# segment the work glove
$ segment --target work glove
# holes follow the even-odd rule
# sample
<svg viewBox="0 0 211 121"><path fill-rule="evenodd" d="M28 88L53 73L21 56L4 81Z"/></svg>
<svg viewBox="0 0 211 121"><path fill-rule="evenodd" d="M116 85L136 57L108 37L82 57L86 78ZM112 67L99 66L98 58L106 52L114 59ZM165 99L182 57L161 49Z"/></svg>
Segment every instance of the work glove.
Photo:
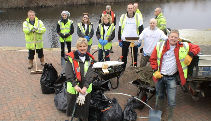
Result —
<svg viewBox="0 0 211 121"><path fill-rule="evenodd" d="M122 47L123 43L122 45L122 40L119 40L119 46Z"/></svg>
<svg viewBox="0 0 211 121"><path fill-rule="evenodd" d="M90 40L89 36L85 36L83 37L87 39L87 41L91 41Z"/></svg>
<svg viewBox="0 0 211 121"><path fill-rule="evenodd" d="M103 39L99 39L99 42L102 46L104 44L103 41Z"/></svg>
<svg viewBox="0 0 211 121"><path fill-rule="evenodd" d="M154 74L154 77L157 79L159 79L163 77L163 75L160 75L162 74L158 71L157 70Z"/></svg>
<svg viewBox="0 0 211 121"><path fill-rule="evenodd" d="M65 33L64 38L66 38L70 36L70 33L66 34Z"/></svg>
<svg viewBox="0 0 211 121"><path fill-rule="evenodd" d="M103 44L106 45L108 42L108 40L103 40Z"/></svg>
<svg viewBox="0 0 211 121"><path fill-rule="evenodd" d="M76 103L78 103L78 105L82 106L85 102L85 98L87 94L87 93L83 95L84 94L79 93L79 96L77 98Z"/></svg>
<svg viewBox="0 0 211 121"><path fill-rule="evenodd" d="M189 66L192 60L192 57L190 55L186 55L184 62L184 64L188 66L188 64Z"/></svg>
<svg viewBox="0 0 211 121"><path fill-rule="evenodd" d="M135 46L140 47L141 45L142 44L138 41L137 40L134 44Z"/></svg>

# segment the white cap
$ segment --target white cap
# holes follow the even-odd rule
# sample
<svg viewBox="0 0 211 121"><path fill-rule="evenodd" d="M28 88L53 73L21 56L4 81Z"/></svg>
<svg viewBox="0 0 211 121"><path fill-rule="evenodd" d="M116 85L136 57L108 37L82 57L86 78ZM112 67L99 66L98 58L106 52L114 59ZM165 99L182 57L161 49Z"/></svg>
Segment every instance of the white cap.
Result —
<svg viewBox="0 0 211 121"><path fill-rule="evenodd" d="M70 14L68 11L62 11L61 15L64 14L66 14L69 18Z"/></svg>

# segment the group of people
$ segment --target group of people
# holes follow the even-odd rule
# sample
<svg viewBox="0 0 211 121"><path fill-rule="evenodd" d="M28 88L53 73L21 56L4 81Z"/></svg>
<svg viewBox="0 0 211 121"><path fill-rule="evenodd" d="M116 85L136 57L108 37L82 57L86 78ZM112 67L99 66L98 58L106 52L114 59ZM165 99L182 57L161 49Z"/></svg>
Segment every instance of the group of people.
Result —
<svg viewBox="0 0 211 121"><path fill-rule="evenodd" d="M155 18L150 19L148 28L144 28L143 23L143 17L141 12L138 8L138 3L133 4L128 4L126 13L121 15L119 23L118 34L119 45L122 49L122 54L123 68L126 68L128 54L131 43L124 38L129 37L137 37L140 39L134 43L132 48L134 56L133 65L137 67L138 46L139 48L143 42L143 51L141 55L140 67L146 66L149 61L154 72L153 75L153 79L156 84L156 108L160 110L163 105L165 94L167 95L168 103L168 121L172 121L173 117L173 110L176 104L175 100L176 94L176 78L178 74L182 85L186 84L187 74L187 66L191 63L193 56L197 55L200 50L199 46L184 42L179 41L179 30L172 30L167 37L166 24L166 20L162 13L161 8L156 8L154 11ZM72 35L74 31L73 21L69 19L70 15L69 11L62 11L61 16L61 20L58 21L57 27L57 31L61 45L61 57L65 57L65 44L67 45L68 51L66 56L69 61L66 62L65 71L67 82L67 91L68 93L67 98L68 104L67 111L67 115L71 116L75 102L77 102L75 117L79 118L80 121L88 121L89 111L89 106L90 94L92 90L92 81L95 76L94 71L92 68L92 61L95 58L89 53L92 45L94 33L93 25L90 21L88 13L83 13L83 17L81 22L77 24L77 33L80 38L77 41L76 46L77 50L73 52L71 48ZM34 11L30 10L28 13L28 17L23 24L23 30L25 34L26 46L29 51L29 69L33 68L33 60L36 51L43 66L44 63L43 46L42 35L46 30L43 22L36 17ZM115 36L116 17L109 4L108 6L107 4L105 12L104 10L99 21L99 25L96 31L96 36L98 40L98 61L109 61L110 59L109 54L112 48L112 41Z"/></svg>

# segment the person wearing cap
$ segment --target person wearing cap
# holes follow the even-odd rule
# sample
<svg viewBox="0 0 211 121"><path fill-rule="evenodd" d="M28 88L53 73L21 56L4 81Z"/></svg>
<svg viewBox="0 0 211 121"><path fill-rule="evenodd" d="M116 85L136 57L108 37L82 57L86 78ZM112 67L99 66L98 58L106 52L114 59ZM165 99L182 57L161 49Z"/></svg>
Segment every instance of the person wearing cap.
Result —
<svg viewBox="0 0 211 121"><path fill-rule="evenodd" d="M139 14L141 17L143 23L143 17L141 12L138 7L139 6L137 2L133 4L134 6L134 10L135 14Z"/></svg>
<svg viewBox="0 0 211 121"><path fill-rule="evenodd" d="M38 53L38 58L40 58L41 65L44 66L44 62L43 45L43 35L46 30L46 29L42 21L38 19L35 15L35 12L31 10L29 10L27 14L28 16L28 18L23 23L23 32L25 33L26 47L28 50L28 56L29 64L28 69L34 68L33 67L33 61L35 53L35 49L36 49L36 53Z"/></svg>
<svg viewBox="0 0 211 121"><path fill-rule="evenodd" d="M139 35L139 39L138 43L134 43L137 45L143 42L141 41L144 40L144 42L143 51L141 56L140 67L143 67L147 65L147 62L149 62L149 59L153 50L156 45L156 43L160 41L161 40L165 40L165 41L167 40L167 36L165 35L163 31L162 31L156 27L157 23L157 20L153 18L149 21L150 26L144 29L142 33Z"/></svg>
<svg viewBox="0 0 211 121"><path fill-rule="evenodd" d="M89 17L88 13L83 13L83 17L81 22L79 24L78 22L77 32L78 36L84 38L86 38L88 42L88 50L87 50L89 53L93 42L92 38L94 34L93 24L91 23Z"/></svg>
<svg viewBox="0 0 211 121"><path fill-rule="evenodd" d="M70 15L71 14L67 11L62 11L61 16L61 20L58 21L57 26L57 32L60 37L59 40L60 40L61 48L61 57L64 57L65 55L65 43L66 43L68 51L69 52L71 51L71 47L72 35L74 32L74 30L73 21L69 19Z"/></svg>
<svg viewBox="0 0 211 121"><path fill-rule="evenodd" d="M188 71L188 66L191 62L194 55L195 57L200 51L199 45L195 45L191 43L177 41L179 40L179 31L177 30L171 30L167 41L164 41L158 42L151 55L150 59L150 63L154 73L153 74L153 80L155 81L156 89L156 101L155 105L156 109L163 110L164 106L163 101L164 103L164 96L167 96L168 102L168 121L172 121L173 119L173 110L176 105L176 90L177 86L176 83L177 75L179 75L182 87L183 86L184 86L186 82Z"/></svg>
<svg viewBox="0 0 211 121"><path fill-rule="evenodd" d="M108 14L106 14L102 16L101 21L104 23L99 24L99 25L96 32L97 39L99 40L98 45L99 50L98 51L98 61L103 61L105 58L105 61L110 61L110 59L109 55L112 44L112 40L114 39L115 35L115 27L113 23L112 24L112 19L110 15ZM105 53L105 57L103 57L103 53Z"/></svg>
<svg viewBox="0 0 211 121"><path fill-rule="evenodd" d="M162 10L161 8L157 8L154 10L154 14L156 17L155 18L157 21L157 27L160 29L167 35L166 26L166 19L163 15Z"/></svg>
<svg viewBox="0 0 211 121"><path fill-rule="evenodd" d="M124 62L123 67L125 70L127 62L127 58L129 50L130 42L126 41L125 37L138 37L142 32L144 28L143 29L143 25L142 20L139 14L135 14L134 9L133 3L132 5L131 3L127 5L127 12L126 14L122 14L120 18L119 24L118 37L119 42L119 46L122 47L122 61ZM137 59L138 47L140 46L134 46L133 48L133 52L134 62L132 62L132 66L133 65L137 67Z"/></svg>

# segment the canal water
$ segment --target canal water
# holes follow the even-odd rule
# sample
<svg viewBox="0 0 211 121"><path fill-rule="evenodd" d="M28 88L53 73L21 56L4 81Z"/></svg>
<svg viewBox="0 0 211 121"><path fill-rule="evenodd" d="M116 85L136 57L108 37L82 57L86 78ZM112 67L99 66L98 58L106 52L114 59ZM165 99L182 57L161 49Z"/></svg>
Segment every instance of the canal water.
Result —
<svg viewBox="0 0 211 121"><path fill-rule="evenodd" d="M180 29L211 29L210 19L211 21L211 10L210 8L211 4L211 0L163 0L159 1L153 0L147 0L144 2L139 2L139 8L143 15L144 23L144 27L147 27L150 19L154 17L153 11L156 7L160 7L163 9L163 13L167 20L167 27L171 28ZM106 5L86 5L70 6L39 8L34 8L37 17L42 20L46 28L46 32L43 36L44 40L44 48L55 48L60 47L58 36L56 32L56 28L57 22L60 18L60 13L64 10L68 10L71 15L70 17L74 22L75 31L73 35L73 42L72 46L75 46L75 43L78 37L76 28L77 23L81 21L83 11L84 12L89 12L91 21L94 25L95 32L98 25L99 18ZM25 43L24 34L22 30L22 22L26 19L29 8L23 9L0 9L0 47L5 46L24 47ZM116 15L117 19L116 32L114 42L117 42L118 23L120 18L121 14L126 13L126 8L129 1L124 3L119 3L111 4L112 8ZM93 40L94 40L93 44L96 45L98 41L94 34Z"/></svg>

